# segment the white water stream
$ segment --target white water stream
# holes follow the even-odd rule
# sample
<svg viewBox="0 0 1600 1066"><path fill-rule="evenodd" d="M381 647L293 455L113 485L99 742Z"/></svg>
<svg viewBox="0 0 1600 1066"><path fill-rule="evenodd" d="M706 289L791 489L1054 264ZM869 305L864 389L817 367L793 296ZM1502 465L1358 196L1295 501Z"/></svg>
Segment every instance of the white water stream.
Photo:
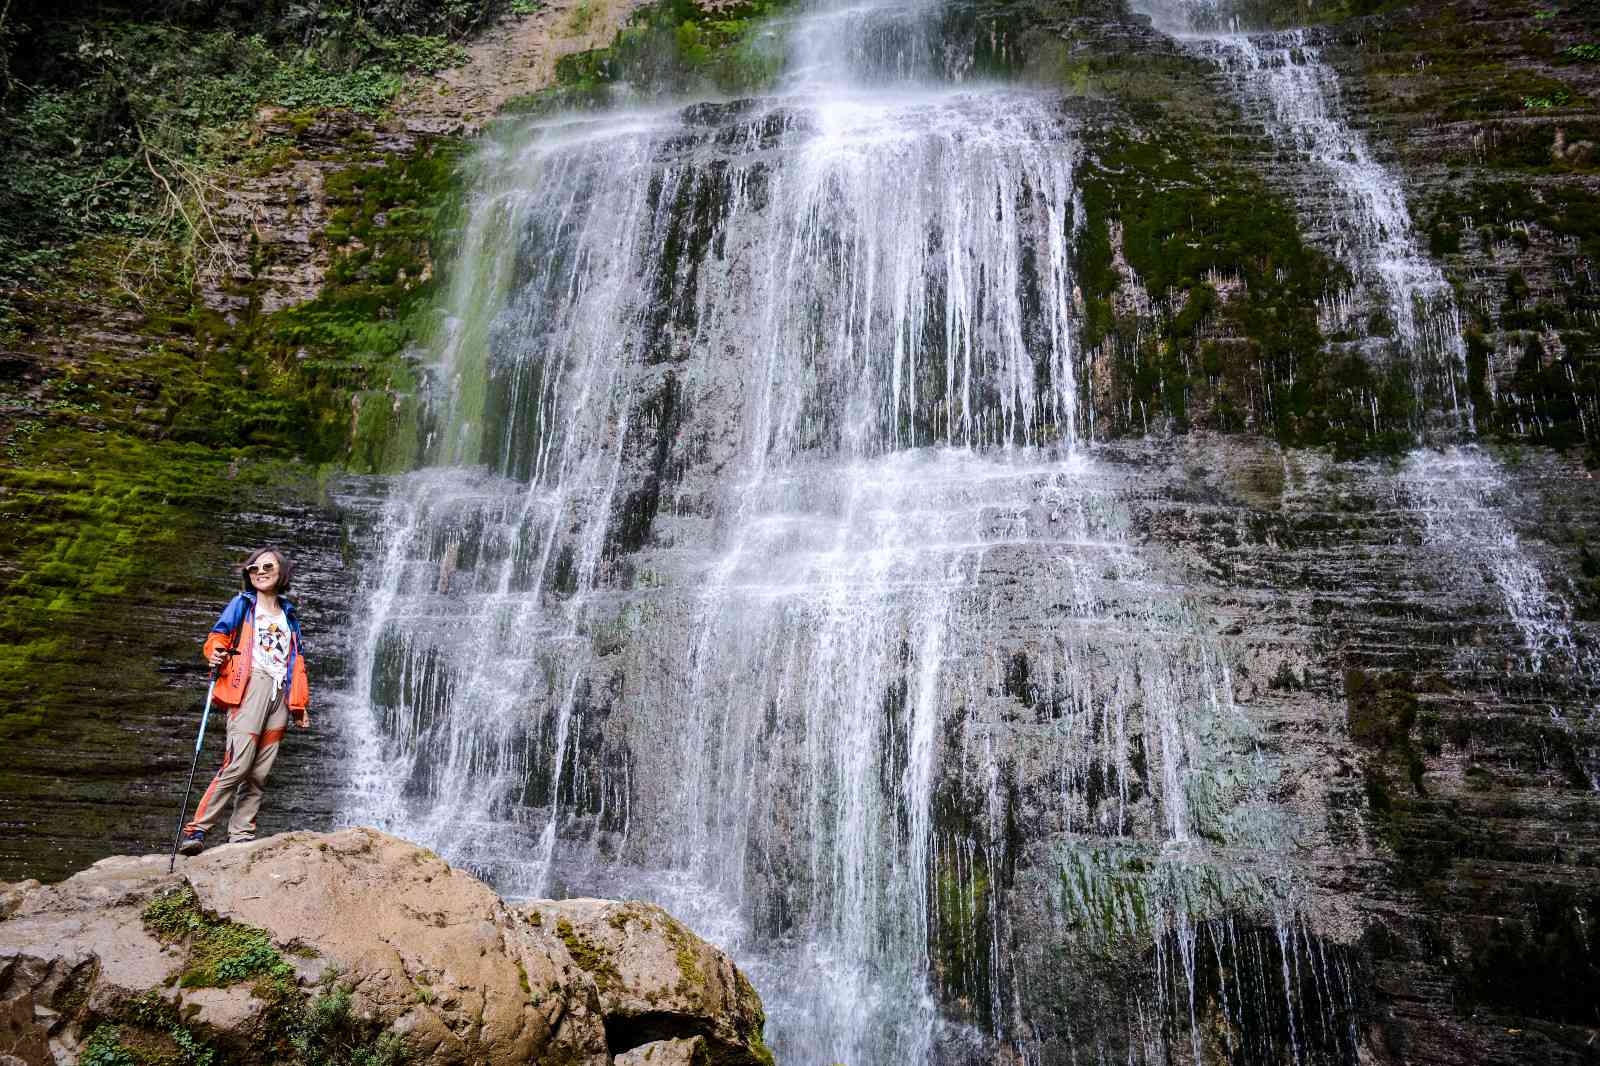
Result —
<svg viewBox="0 0 1600 1066"><path fill-rule="evenodd" d="M386 510L358 671L373 710L358 728L357 800L346 817L388 826L480 872L509 894L581 890L659 899L742 960L770 1005L769 1038L786 1062L925 1062L938 1024L927 979L936 740L949 714L957 613L974 611L978 576L995 545L1032 545L1074 567L1083 525L1036 531L1022 517L1079 479L1068 251L1077 218L1074 138L1044 95L954 85L922 10L872 5L803 18L785 92L758 102L534 123L486 148L437 369L450 405L434 466L402 480ZM722 478L691 505L714 516L629 590L607 548L628 478L628 438L645 396L681 388L697 406L715 405ZM660 664L629 682L630 748L612 764L596 756L596 693L612 669L599 661L612 633ZM883 748L904 749L886 771ZM758 869L782 861L776 881Z"/></svg>
<svg viewBox="0 0 1600 1066"><path fill-rule="evenodd" d="M1352 124L1337 74L1322 57L1319 45L1305 29L1262 34L1240 32L1226 5L1212 0L1136 0L1134 6L1193 52L1217 66L1229 83L1246 120L1258 123L1293 172L1307 176L1317 191L1299 198L1299 208L1311 229L1326 231L1329 251L1351 271L1353 291L1332 291L1325 296L1320 324L1328 335L1392 337L1394 350L1386 352L1381 344L1367 354L1380 366L1397 356L1411 361L1420 401L1448 404L1451 429L1472 434L1474 415L1465 392L1466 352L1455 293L1440 269L1421 246L1398 174L1379 159L1367 137ZM1379 309L1385 322L1367 318Z"/></svg>
<svg viewBox="0 0 1600 1066"><path fill-rule="evenodd" d="M1049 712L1037 742L1061 789L1029 815L1059 824L1086 885L1103 884L1093 858L1109 840L1122 881L1135 855L1159 856L1159 879L1192 888L1225 860L1200 838L1281 849L1252 725L1233 705L1227 658L1190 605L1127 544L1119 481L1082 454L1070 252L1080 215L1075 134L1050 95L960 83L965 64L922 9L879 4L821 12L789 26L796 49L782 93L757 101L530 123L485 145L436 365L444 414L431 465L396 484L373 551L358 676L370 713L357 715L352 820L374 822L433 847L513 895L576 891L657 899L738 957L769 1004L769 1039L786 1063L915 1064L986 1035L940 1019L934 984L964 997L988 1036L1008 1037L1014 1024L999 910L1013 773L996 744L1001 645L1028 641ZM660 504L653 544L626 560L613 548L641 488L637 438L681 415L673 446L704 468ZM1261 879L1210 894L1149 888L1139 934L1195 947L1189 909L1258 904Z"/></svg>

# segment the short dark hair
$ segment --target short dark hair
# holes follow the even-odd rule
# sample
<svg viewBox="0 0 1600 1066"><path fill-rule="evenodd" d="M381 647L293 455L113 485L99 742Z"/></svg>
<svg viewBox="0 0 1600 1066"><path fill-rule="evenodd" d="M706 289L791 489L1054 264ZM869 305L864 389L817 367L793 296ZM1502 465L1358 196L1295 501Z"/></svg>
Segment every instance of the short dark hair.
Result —
<svg viewBox="0 0 1600 1066"><path fill-rule="evenodd" d="M289 591L294 570L293 562L280 550L271 546L255 549L240 566L241 588L248 591L253 589L247 568L263 556L269 554L273 555L278 562L279 572L273 591L275 595L285 594Z"/></svg>

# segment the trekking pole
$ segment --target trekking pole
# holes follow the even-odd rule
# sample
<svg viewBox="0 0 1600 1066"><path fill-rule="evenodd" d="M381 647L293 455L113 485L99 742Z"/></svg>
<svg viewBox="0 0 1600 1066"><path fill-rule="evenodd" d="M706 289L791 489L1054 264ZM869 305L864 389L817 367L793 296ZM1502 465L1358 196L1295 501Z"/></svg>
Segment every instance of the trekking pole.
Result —
<svg viewBox="0 0 1600 1066"><path fill-rule="evenodd" d="M190 770L182 803L178 811L177 824L169 862L169 873L173 873L178 846L181 840L188 800L194 779L212 704L212 697L217 680L228 661L225 656L222 662L213 668L205 699L202 718L197 735ZM231 642L226 656L237 655ZM237 638L237 630L233 636Z"/></svg>

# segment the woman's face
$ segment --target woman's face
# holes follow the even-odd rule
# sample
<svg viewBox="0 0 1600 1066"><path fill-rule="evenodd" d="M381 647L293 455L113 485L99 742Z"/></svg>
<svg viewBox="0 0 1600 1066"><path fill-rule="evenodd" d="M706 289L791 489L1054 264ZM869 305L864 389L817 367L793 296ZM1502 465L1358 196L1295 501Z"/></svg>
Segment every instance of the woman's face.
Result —
<svg viewBox="0 0 1600 1066"><path fill-rule="evenodd" d="M247 570L253 588L258 592L270 592L276 588L281 575L281 563L274 553L266 552L249 564Z"/></svg>

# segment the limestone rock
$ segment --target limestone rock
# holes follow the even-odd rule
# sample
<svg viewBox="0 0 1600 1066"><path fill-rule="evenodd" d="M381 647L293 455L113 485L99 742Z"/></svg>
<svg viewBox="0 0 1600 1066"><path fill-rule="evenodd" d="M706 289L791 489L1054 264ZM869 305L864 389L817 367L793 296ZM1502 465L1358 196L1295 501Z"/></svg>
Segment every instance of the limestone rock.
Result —
<svg viewBox="0 0 1600 1066"><path fill-rule="evenodd" d="M175 980L183 964L181 954L164 946L139 922L139 911L145 900L177 880L165 872L166 860L156 855L142 859L108 858L62 884L25 889L10 917L0 927L0 996L31 995L35 1004L53 1008L81 999L90 1012L100 1012L145 990L164 987Z"/></svg>
<svg viewBox="0 0 1600 1066"><path fill-rule="evenodd" d="M248 985L237 985L229 988L200 988L188 990L182 994L183 1016L192 1022L197 1023L212 1031L245 1034L254 1031L268 1004L254 993Z"/></svg>
<svg viewBox="0 0 1600 1066"><path fill-rule="evenodd" d="M561 57L608 44L642 0L548 0L530 15L503 18L467 45L467 63L415 81L395 106L408 131L451 134L479 132L511 98L546 88L554 82L556 63Z"/></svg>
<svg viewBox="0 0 1600 1066"><path fill-rule="evenodd" d="M585 898L560 901L532 901L521 906L524 933L556 954L567 956L593 979L607 1032L615 1049L628 1049L656 1041L703 1037L711 1060L721 1066L760 1066L772 1063L771 1054L761 1041L765 1015L758 994L728 958L656 905Z"/></svg>
<svg viewBox="0 0 1600 1066"><path fill-rule="evenodd" d="M265 1061L272 1056L272 990L247 977L196 988L194 946L204 931L167 944L147 922L146 907L160 894L188 890L209 928L264 930L281 959L276 978L308 994L317 981L349 990L352 1017L375 1030L387 1027L402 1037L415 1064L610 1063L612 1052L667 1038L687 1038L659 1050L668 1062L770 1062L761 1041L762 1009L758 997L730 961L656 907L591 900L529 905L516 912L480 882L420 848L373 830L355 829L329 834L296 833L212 849L168 874L166 856L109 858L59 884L0 886L11 913L0 924L0 1053L30 1064L49 1061L49 1040L67 1057L78 1054L98 1024L127 1022L133 1001L180 1018L206 1041L227 1049L231 1061ZM542 906L550 909L549 929L529 923Z"/></svg>

